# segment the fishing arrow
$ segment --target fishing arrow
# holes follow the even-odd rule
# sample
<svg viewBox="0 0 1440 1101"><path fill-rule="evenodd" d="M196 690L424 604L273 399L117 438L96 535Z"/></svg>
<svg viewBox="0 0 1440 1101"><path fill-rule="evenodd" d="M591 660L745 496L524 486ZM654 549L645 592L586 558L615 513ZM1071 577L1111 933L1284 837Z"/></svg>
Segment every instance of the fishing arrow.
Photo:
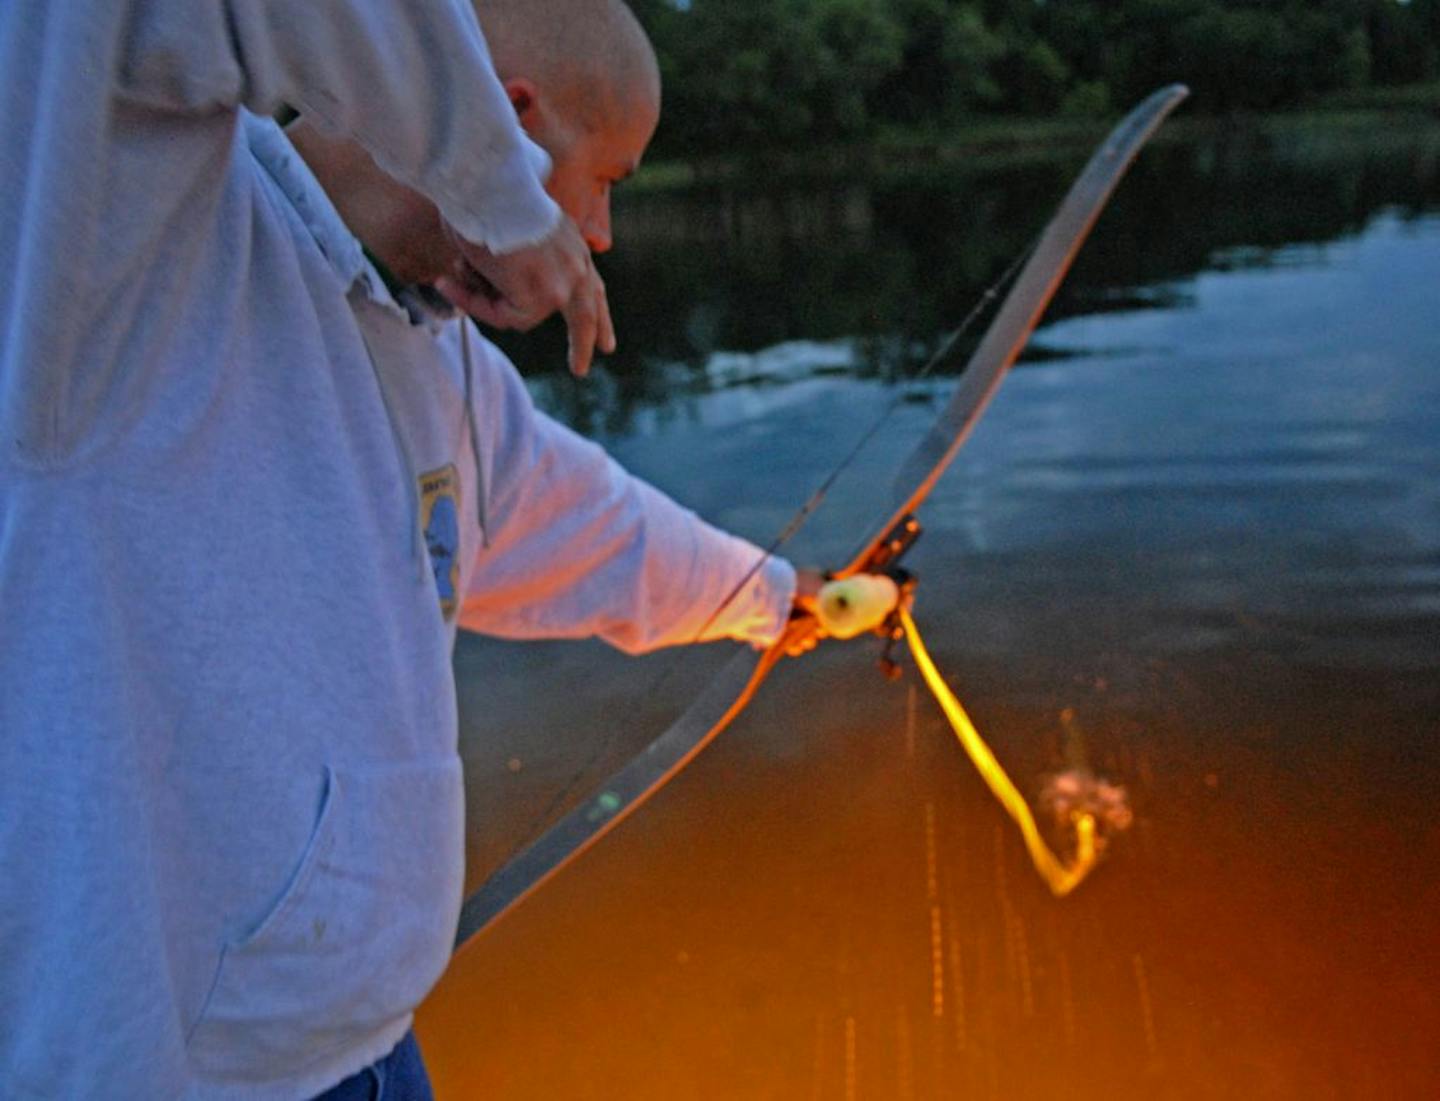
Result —
<svg viewBox="0 0 1440 1101"><path fill-rule="evenodd" d="M1070 189L1034 247L986 333L962 370L953 396L900 468L882 515L835 576L842 579L869 573L893 572L921 530L914 514L974 429L1007 371L1016 361L1107 202L1139 151L1189 92L1183 85L1171 85L1151 95L1113 128ZM784 654L789 637L783 637L762 654L741 653L731 660L693 703L668 729L575 808L497 871L463 904L457 946L491 925L625 819L688 764L737 717ZM937 352L921 374L958 367L963 352L959 332ZM835 478L834 473L764 555L772 555L813 510Z"/></svg>

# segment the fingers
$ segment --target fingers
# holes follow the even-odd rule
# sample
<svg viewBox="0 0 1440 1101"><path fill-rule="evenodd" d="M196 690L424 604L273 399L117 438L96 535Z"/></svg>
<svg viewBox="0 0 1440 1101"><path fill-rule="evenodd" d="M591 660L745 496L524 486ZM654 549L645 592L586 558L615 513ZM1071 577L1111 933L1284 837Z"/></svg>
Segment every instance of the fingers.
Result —
<svg viewBox="0 0 1440 1101"><path fill-rule="evenodd" d="M827 635L824 625L818 615L817 595L825 582L825 575L816 569L802 567L796 570L796 585L791 616L784 633L784 648L787 656L796 657L813 650Z"/></svg>
<svg viewBox="0 0 1440 1101"><path fill-rule="evenodd" d="M791 620L784 631L784 652L791 657L798 657L814 649L825 635L820 624L813 616L801 615Z"/></svg>
<svg viewBox="0 0 1440 1101"><path fill-rule="evenodd" d="M573 302L564 312L568 333L568 363L571 374L578 378L585 378L592 360L598 321L592 307L586 310Z"/></svg>
<svg viewBox="0 0 1440 1101"><path fill-rule="evenodd" d="M618 347L615 330L608 305L608 294L603 281L596 273L596 300L600 323L598 346L600 352L607 355L614 353Z"/></svg>
<svg viewBox="0 0 1440 1101"><path fill-rule="evenodd" d="M594 275L594 267L588 248L574 224L568 217L562 217L550 236L535 245L498 257L483 248L474 255L462 253L478 271L492 282L503 297L511 303L517 314L533 325L555 312L564 310Z"/></svg>
<svg viewBox="0 0 1440 1101"><path fill-rule="evenodd" d="M578 290L576 294L562 311L567 325L569 344L569 367L573 375L582 378L587 374L596 349L606 354L613 352L616 346L613 326L608 309L608 299L603 281L591 264L589 278Z"/></svg>
<svg viewBox="0 0 1440 1101"><path fill-rule="evenodd" d="M499 328L527 331L558 310L566 322L569 343L568 362L571 373L582 378L588 371L597 349L607 355L616 348L616 337L604 283L596 269L588 247L574 223L563 217L550 237L538 244L499 256L450 232L460 256L448 274L436 281L436 288L453 304L483 323Z"/></svg>
<svg viewBox="0 0 1440 1101"><path fill-rule="evenodd" d="M828 575L818 568L810 567L797 567L796 572L796 588L793 601L800 610L814 615L819 609L819 595L828 579Z"/></svg>

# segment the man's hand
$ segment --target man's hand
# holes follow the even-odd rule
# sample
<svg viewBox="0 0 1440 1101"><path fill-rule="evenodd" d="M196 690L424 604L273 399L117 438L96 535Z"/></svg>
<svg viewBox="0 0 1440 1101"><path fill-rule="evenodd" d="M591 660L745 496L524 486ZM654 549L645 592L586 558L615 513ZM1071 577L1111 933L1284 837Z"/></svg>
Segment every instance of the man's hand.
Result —
<svg viewBox="0 0 1440 1101"><path fill-rule="evenodd" d="M607 354L614 351L616 344L605 287L596 269L589 249L571 218L563 215L554 231L542 242L500 255L460 237L453 229L448 230L459 255L450 272L436 281L436 288L453 304L481 322L502 329L529 330L558 310L563 314L569 333L569 367L574 376L583 377L588 371L596 349Z"/></svg>
<svg viewBox="0 0 1440 1101"><path fill-rule="evenodd" d="M788 656L799 656L814 649L820 640L827 636L818 616L818 596L826 580L821 572L813 569L801 568L796 570L796 588L791 619L784 632L785 650Z"/></svg>
<svg viewBox="0 0 1440 1101"><path fill-rule="evenodd" d="M850 639L884 626L899 603L909 599L907 592L899 588L892 578L884 574L860 573L843 580L827 581L823 575L811 569L797 570L797 582L791 617L784 634L785 652L792 657L811 651L823 638Z"/></svg>

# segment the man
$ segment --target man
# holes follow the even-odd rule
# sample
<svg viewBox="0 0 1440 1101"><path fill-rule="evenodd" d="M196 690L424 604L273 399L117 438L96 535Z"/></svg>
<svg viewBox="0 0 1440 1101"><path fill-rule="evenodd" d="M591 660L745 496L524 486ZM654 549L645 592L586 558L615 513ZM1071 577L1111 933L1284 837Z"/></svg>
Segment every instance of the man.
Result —
<svg viewBox="0 0 1440 1101"><path fill-rule="evenodd" d="M15 77L0 103L0 194L20 216L4 225L0 258L12 279L0 364L0 850L7 881L0 921L0 1094L6 1097L308 1098L382 1061L385 1075L414 1071L408 1017L447 961L461 889L462 804L450 652L456 622L513 636L599 634L631 650L692 638L756 560L756 549L704 526L533 409L511 368L467 326L440 318L421 286L431 278L469 310L505 324L528 324L536 299L494 253L550 225L531 199L520 152L487 105L479 30L444 5L71 3L7 7L0 17L0 48ZM596 249L608 246L608 184L633 167L655 121L653 58L636 85L611 84L628 137L587 115L607 102L548 95L543 74L508 71L505 97L552 153L551 187ZM361 209L397 210L341 191L344 221L277 128L238 111L286 101L352 135L395 175L411 180L398 246ZM708 632L766 642L783 630L795 581L788 564L769 562ZM612 0L536 1L494 15L609 28L586 58L635 57L635 26ZM603 291L581 271L566 299L584 368L585 312L603 329ZM324 136L297 137L325 176ZM367 261L351 228L360 230L381 263ZM638 116L626 96L636 91L653 106Z"/></svg>

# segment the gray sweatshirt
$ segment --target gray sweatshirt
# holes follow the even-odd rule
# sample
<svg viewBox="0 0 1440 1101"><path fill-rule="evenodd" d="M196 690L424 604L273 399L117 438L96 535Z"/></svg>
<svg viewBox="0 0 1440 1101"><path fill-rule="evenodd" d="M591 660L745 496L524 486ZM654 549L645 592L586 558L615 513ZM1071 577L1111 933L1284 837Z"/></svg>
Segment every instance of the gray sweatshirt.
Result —
<svg viewBox="0 0 1440 1101"><path fill-rule="evenodd" d="M542 236L554 221L468 9L450 4L11 0L0 16L0 263L8 291L0 315L0 1097L305 1099L381 1056L397 1041L448 957L463 876L463 808L450 654L456 623L513 636L598 634L632 650L688 638L758 554L625 475L596 448L536 413L511 367L470 327L392 298L278 129L239 110L293 102L366 141L382 163L435 198L463 233L500 247ZM712 632L762 642L779 632L794 580L786 563L770 562Z"/></svg>

